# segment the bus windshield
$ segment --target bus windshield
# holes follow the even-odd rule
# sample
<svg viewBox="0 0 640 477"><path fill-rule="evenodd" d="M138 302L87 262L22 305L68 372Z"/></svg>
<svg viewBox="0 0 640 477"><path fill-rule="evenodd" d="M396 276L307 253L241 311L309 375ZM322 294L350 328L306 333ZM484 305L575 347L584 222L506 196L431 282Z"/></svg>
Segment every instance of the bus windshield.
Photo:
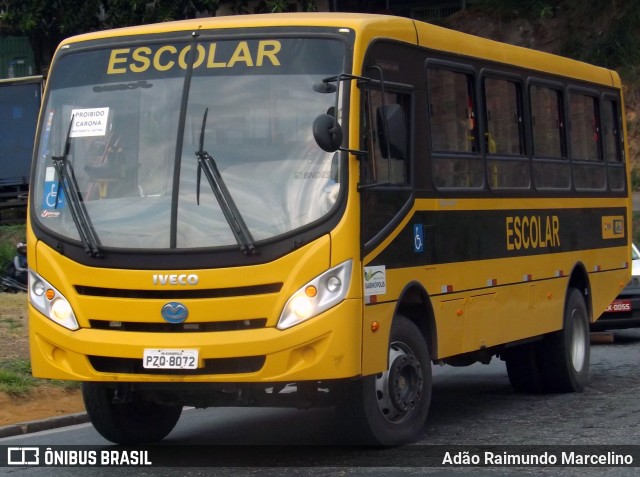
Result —
<svg viewBox="0 0 640 477"><path fill-rule="evenodd" d="M53 163L62 156L75 177L74 191L101 246L134 249L203 248L237 246L238 241L220 203L201 170L196 153L206 151L215 163L222 181L254 242L272 239L322 219L335 207L340 188L337 158L317 147L312 134L313 118L335 105L335 96L313 92L312 86L322 78L345 71L345 45L340 41L324 38L286 38L239 40L153 41L73 51L73 46L58 59L42 116L33 186L35 214L42 226L61 236L76 240L82 237L69 211L71 205Z"/></svg>

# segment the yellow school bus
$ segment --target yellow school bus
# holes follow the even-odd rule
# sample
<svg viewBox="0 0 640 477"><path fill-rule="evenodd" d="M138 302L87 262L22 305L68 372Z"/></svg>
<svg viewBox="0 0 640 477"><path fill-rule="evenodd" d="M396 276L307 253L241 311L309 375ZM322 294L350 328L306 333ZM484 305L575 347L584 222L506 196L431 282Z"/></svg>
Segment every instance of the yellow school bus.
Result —
<svg viewBox="0 0 640 477"><path fill-rule="evenodd" d="M332 406L359 442L395 445L420 438L431 402L431 364L465 365L504 359L512 387L519 392L580 392L588 383L590 325L630 280L630 201L621 82L615 72L560 57L482 39L405 18L377 15L314 13L207 18L97 32L67 39L59 46L51 66L34 149L28 227L30 341L33 373L38 377L82 381L87 413L98 432L115 443L134 444L161 440L174 428L184 406Z"/></svg>

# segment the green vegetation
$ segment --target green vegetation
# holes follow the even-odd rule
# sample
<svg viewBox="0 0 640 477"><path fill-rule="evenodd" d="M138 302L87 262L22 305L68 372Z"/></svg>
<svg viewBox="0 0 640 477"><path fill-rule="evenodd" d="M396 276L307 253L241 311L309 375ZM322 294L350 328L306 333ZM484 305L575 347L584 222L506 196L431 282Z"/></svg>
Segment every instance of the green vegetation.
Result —
<svg viewBox="0 0 640 477"><path fill-rule="evenodd" d="M41 386L53 386L67 390L76 390L80 387L78 382L38 379L32 377L28 351L27 304L26 293L0 293L0 345L0 391L15 397L24 397L29 395L34 388ZM1 234L6 238L7 234Z"/></svg>
<svg viewBox="0 0 640 477"><path fill-rule="evenodd" d="M18 397L28 395L32 388L36 386L38 382L31 374L31 366L28 360L16 358L4 359L0 360L0 391L4 392L13 396Z"/></svg>
<svg viewBox="0 0 640 477"><path fill-rule="evenodd" d="M18 317L10 316L4 316L0 318L0 322L3 328L11 332L15 331L19 331L23 326L23 322ZM25 301L26 303L26 298Z"/></svg>
<svg viewBox="0 0 640 477"><path fill-rule="evenodd" d="M31 364L28 359L12 358L10 359L0 359L0 391L15 397L20 397L27 396L36 387L45 383L68 390L79 389L80 383L71 381L45 380L34 378L31 373Z"/></svg>

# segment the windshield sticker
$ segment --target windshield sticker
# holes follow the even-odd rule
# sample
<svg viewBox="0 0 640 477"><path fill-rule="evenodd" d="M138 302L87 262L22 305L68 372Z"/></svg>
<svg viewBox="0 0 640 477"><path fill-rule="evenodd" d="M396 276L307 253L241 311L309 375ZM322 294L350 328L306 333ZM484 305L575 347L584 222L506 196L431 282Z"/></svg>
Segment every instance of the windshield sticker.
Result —
<svg viewBox="0 0 640 477"><path fill-rule="evenodd" d="M382 266L376 266L364 267L364 295L369 296L386 294L386 269L384 265Z"/></svg>
<svg viewBox="0 0 640 477"><path fill-rule="evenodd" d="M102 136L106 135L107 126L109 111L109 107L103 108L77 109L72 110L71 114L73 118L73 123L70 135L70 137L81 137Z"/></svg>
<svg viewBox="0 0 640 477"><path fill-rule="evenodd" d="M53 212L52 210L58 209L59 210L64 208L65 204L64 194L62 189L58 190L58 183L56 176L55 169L52 167L46 167L45 182L41 207L43 211L42 217L55 217L59 216L59 212Z"/></svg>

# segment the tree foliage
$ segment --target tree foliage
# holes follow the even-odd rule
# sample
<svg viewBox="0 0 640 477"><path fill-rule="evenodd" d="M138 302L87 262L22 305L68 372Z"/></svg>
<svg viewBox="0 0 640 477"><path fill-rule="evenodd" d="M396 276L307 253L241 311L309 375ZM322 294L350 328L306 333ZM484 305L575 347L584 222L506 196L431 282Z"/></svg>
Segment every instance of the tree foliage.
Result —
<svg viewBox="0 0 640 477"><path fill-rule="evenodd" d="M34 53L37 71L41 72L49 63L58 44L65 38L74 35L104 29L193 18L199 14L215 15L220 4L227 4L235 15L249 13L248 0L0 0L0 32L4 35L23 35L29 38ZM257 7L260 13L280 12L287 11L290 0L262 0ZM315 0L304 0L299 3L303 11L317 11Z"/></svg>
<svg viewBox="0 0 640 477"><path fill-rule="evenodd" d="M37 71L41 71L42 67L47 64L59 42L66 37L75 34L94 30L99 27L100 0L0 0L0 20L3 25L3 32L7 34L24 35L28 37L34 53Z"/></svg>
<svg viewBox="0 0 640 477"><path fill-rule="evenodd" d="M41 72L48 64L58 44L66 37L107 28L112 28L182 19L195 18L198 13L216 14L220 0L0 0L0 20L3 34L27 36L34 51L37 71Z"/></svg>
<svg viewBox="0 0 640 477"><path fill-rule="evenodd" d="M200 13L207 13L213 15L217 11L220 1L215 0L112 0L102 0L105 13L104 27L112 28L193 18Z"/></svg>

